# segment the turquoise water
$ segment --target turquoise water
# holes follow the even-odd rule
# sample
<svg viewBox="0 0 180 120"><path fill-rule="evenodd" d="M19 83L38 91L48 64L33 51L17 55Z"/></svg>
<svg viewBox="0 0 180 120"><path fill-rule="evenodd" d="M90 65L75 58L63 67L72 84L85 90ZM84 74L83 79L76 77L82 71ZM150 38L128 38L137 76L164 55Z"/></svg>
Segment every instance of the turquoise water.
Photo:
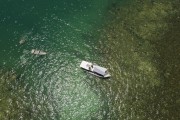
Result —
<svg viewBox="0 0 180 120"><path fill-rule="evenodd" d="M46 50L49 52L54 53L53 50L58 51L64 52L64 50L69 50L78 54L76 51L83 52L82 47L85 47L84 42L90 42L90 38L92 43L96 41L92 38L97 35L91 32L102 22L101 18L105 9L107 5L107 1L100 1L96 2L90 1L92 2L72 1L68 1L63 1L59 2L55 1L54 2L46 1L41 1L37 2L33 1L29 2L23 1L16 2L14 1L2 2L1 6L1 25L2 23L1 30L1 47L2 49L1 54L4 55L7 53L3 60L1 60L1 65L6 63L2 63L2 61L9 64L13 61L18 61L19 55L21 55L23 50L29 50L33 48L37 48ZM19 46L19 41L24 38L26 42L24 46ZM11 59L8 58L11 56Z"/></svg>
<svg viewBox="0 0 180 120"><path fill-rule="evenodd" d="M96 62L100 62L101 57L96 52L97 33L93 31L97 31L103 21L103 15L107 8L108 4L108 0L96 0L86 1L74 0L52 1L48 0L38 1L15 1L12 0L8 1L1 1L0 20L1 25L0 30L1 35L0 39L1 43L0 48L1 48L0 55L0 66L7 69L12 69L18 73L18 80L16 80L16 85L14 89L17 98L14 100L10 95L8 99L16 103L7 105L6 113L9 118L14 119L20 118L23 119L62 119L66 120L71 119L91 119L91 116L97 117L99 113L98 113L102 105L98 90L94 90L85 82L92 79L99 79L85 74L79 67L82 60L87 60ZM31 49L39 49L47 52L49 55L41 57L30 54ZM18 44L21 40L26 41L22 44Z"/></svg>

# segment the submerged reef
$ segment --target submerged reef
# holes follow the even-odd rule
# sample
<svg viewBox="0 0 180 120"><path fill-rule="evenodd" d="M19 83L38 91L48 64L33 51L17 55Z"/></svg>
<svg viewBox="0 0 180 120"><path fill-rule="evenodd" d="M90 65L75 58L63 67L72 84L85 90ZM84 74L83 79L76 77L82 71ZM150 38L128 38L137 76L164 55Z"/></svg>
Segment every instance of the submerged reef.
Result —
<svg viewBox="0 0 180 120"><path fill-rule="evenodd" d="M26 83L26 86L23 80L23 75L20 74L20 75L13 70L5 70L5 68L4 68L0 70L0 120L8 120L27 119L37 119L39 116L45 119L51 119L51 117L49 109L42 110L42 108L47 107L48 105L47 100L48 102L49 98L46 98L36 93L37 91L30 92L29 89L31 89ZM38 99L43 99L42 101L36 100ZM36 104L35 106L33 103L34 101Z"/></svg>
<svg viewBox="0 0 180 120"><path fill-rule="evenodd" d="M112 74L112 78L113 82L101 85L102 89L106 86L106 94L114 93L109 100L109 106L106 111L109 116L109 119L157 119L168 119L174 120L180 118L179 112L178 112L180 105L180 97L178 92L180 89L180 81L179 83L180 76L178 72L180 71L180 66L179 62L180 58L180 39L180 4L179 0L175 0L171 1L167 0L160 0L156 1L150 0L136 0L129 2L125 2L121 5L115 2L109 9L107 20L108 19L104 27L101 31L100 42L101 55L105 56L104 63L109 63L108 65Z"/></svg>
<svg viewBox="0 0 180 120"><path fill-rule="evenodd" d="M15 95L19 94L17 92L16 94L18 87L14 86L14 84L15 84L18 77L15 72L11 70L10 71L2 70L1 68L0 73L0 119L4 120L9 119L14 118L15 115L18 114L17 109L18 109L18 105L20 101L18 101L18 97Z"/></svg>

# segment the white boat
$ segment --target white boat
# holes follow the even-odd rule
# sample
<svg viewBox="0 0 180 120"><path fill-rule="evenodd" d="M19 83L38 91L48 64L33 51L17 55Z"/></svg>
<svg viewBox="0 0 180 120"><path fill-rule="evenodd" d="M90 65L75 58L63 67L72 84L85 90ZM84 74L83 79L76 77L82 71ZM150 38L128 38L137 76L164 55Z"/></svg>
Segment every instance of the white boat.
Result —
<svg viewBox="0 0 180 120"><path fill-rule="evenodd" d="M108 72L106 68L102 67L92 63L86 61L82 61L80 65L80 67L84 69L85 70L86 70L95 75L99 77L106 78L110 77L111 76Z"/></svg>
<svg viewBox="0 0 180 120"><path fill-rule="evenodd" d="M34 49L32 49L31 52L31 54L40 55L46 55L47 53L43 51Z"/></svg>

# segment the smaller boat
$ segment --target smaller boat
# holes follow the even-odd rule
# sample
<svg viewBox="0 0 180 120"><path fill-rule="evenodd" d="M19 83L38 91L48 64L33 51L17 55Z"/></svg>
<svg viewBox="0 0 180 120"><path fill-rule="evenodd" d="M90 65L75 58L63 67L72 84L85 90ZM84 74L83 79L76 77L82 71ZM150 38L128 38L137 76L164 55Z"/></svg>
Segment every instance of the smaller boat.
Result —
<svg viewBox="0 0 180 120"><path fill-rule="evenodd" d="M31 54L40 55L46 55L47 53L43 51L34 49L32 49L31 52Z"/></svg>
<svg viewBox="0 0 180 120"><path fill-rule="evenodd" d="M95 75L99 77L105 78L109 78L111 76L108 72L106 68L102 67L92 63L86 61L82 61L80 65L81 68L89 72L90 73Z"/></svg>

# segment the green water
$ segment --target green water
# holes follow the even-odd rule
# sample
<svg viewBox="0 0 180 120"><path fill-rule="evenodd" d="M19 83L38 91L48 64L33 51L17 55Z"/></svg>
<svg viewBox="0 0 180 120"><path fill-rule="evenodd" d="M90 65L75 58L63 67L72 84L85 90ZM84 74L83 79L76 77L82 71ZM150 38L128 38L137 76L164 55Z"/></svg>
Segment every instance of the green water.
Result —
<svg viewBox="0 0 180 120"><path fill-rule="evenodd" d="M7 82L2 80L2 84L10 85L10 90L5 91L6 87L1 90L3 93L1 101L0 118L5 119L62 119L66 120L71 119L91 119L91 117L102 117L98 115L102 105L98 90L93 90L86 82L86 81L97 78L89 76L80 69L79 66L82 60L96 61L100 63L100 58L96 53L97 33L95 32L100 27L103 20L103 15L107 7L109 2L103 0L83 1L75 0L53 1L48 0L44 1L1 1L1 30L0 28L1 36L1 42L0 63L2 67L1 69L16 71L18 78L15 82L13 81ZM43 57L35 56L30 53L31 49L38 49L47 51L48 55ZM26 41L22 45L18 42L22 40ZM1 79L11 79L11 77L6 76Z"/></svg>
<svg viewBox="0 0 180 120"><path fill-rule="evenodd" d="M1 0L0 3L0 88L0 119L9 119L56 120L145 120L143 119L152 120L177 120L180 118L179 113L180 100L179 89L179 59L180 55L179 46L179 19L180 13L179 6L180 4L178 0L170 1L157 1L145 0L144 2L137 0L133 1L103 0L93 0L89 1L77 0L63 0L59 1L41 0L36 1L34 0L29 1L25 0ZM112 76L110 79L104 80L88 74L80 69L79 66L82 60L92 61L108 68ZM47 56L36 56L29 53L33 49L39 49L47 52ZM20 40L25 42L19 45Z"/></svg>

